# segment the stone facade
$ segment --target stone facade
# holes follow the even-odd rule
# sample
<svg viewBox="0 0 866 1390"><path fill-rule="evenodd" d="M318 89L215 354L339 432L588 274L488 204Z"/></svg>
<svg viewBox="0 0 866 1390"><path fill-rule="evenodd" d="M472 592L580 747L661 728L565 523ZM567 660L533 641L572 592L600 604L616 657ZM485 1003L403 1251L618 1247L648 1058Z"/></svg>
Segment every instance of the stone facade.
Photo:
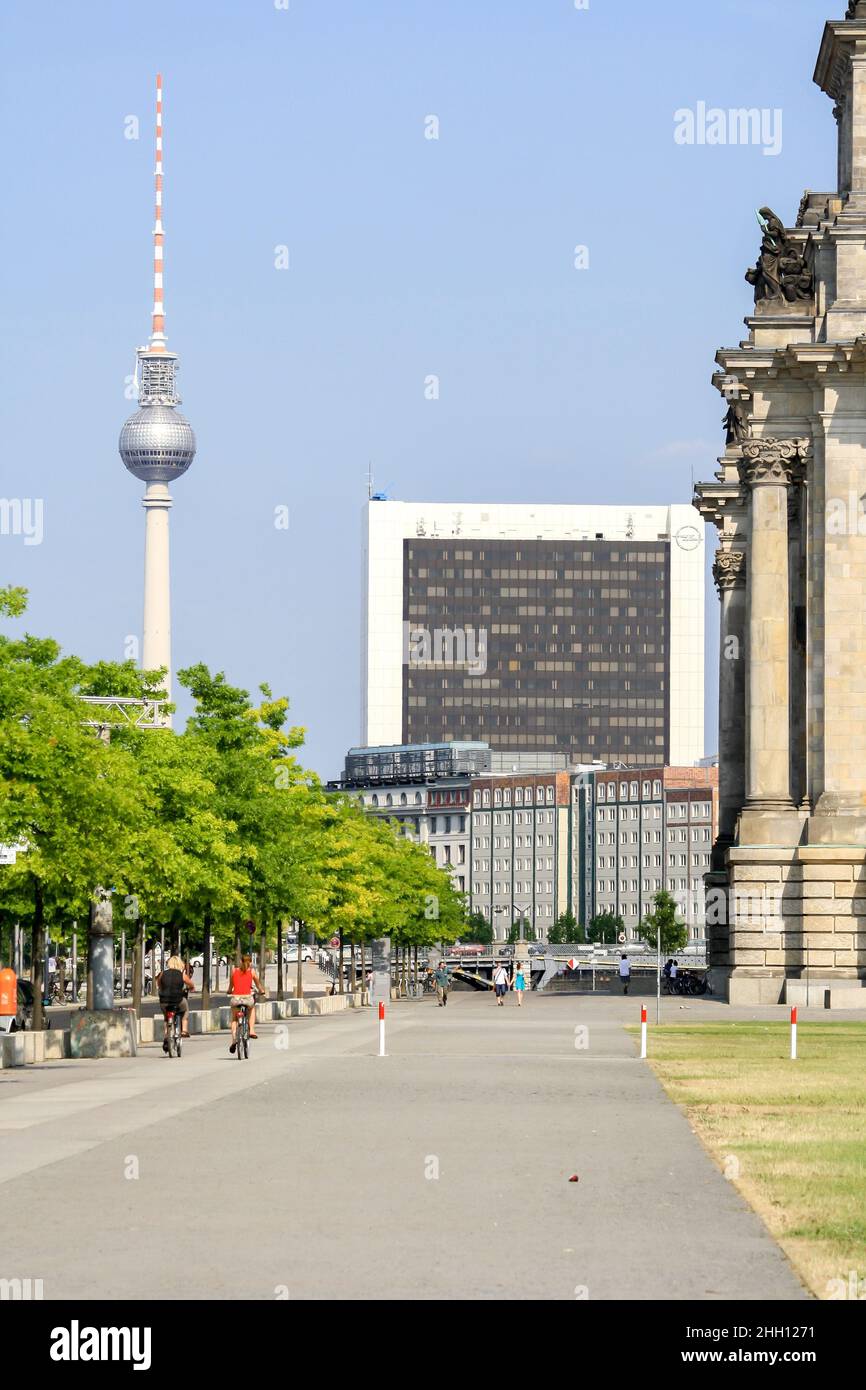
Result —
<svg viewBox="0 0 866 1390"><path fill-rule="evenodd" d="M814 81L832 98L838 127L838 191L804 195L795 227L784 235L801 253L812 279L813 300L762 297L746 322L750 336L737 348L720 350L714 382L728 401L728 442L714 481L697 485L696 506L719 530L714 574L720 597L720 824L706 890L712 973L732 1002L802 1002L806 981L814 1002L849 1003L866 978L866 3L858 0L844 18L825 25Z"/></svg>

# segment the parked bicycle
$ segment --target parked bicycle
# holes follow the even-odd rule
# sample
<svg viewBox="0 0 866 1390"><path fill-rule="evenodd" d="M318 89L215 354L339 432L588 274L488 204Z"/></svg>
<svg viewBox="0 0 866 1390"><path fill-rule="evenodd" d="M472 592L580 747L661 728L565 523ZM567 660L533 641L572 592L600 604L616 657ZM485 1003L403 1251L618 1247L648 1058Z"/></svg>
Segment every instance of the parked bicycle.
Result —
<svg viewBox="0 0 866 1390"><path fill-rule="evenodd" d="M671 983L671 991L682 996L699 996L708 992L709 987L706 975L698 975L689 971L681 971Z"/></svg>

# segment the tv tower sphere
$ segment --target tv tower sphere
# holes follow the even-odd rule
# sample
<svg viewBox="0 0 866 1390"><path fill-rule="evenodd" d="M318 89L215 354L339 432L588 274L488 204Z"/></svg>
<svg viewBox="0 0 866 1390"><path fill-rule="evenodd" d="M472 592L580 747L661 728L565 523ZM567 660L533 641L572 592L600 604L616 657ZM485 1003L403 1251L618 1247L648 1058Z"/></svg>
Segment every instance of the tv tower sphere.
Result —
<svg viewBox="0 0 866 1390"><path fill-rule="evenodd" d="M164 694L171 699L171 657L169 515L172 501L167 484L185 473L195 457L196 440L189 422L175 409L180 402L176 384L178 357L167 349L164 329L162 193L163 189L162 140L162 79L157 75L154 259L152 330L148 345L137 350L135 378L138 386L139 410L126 421L120 433L119 451L126 468L147 486L143 500L146 515L145 536L144 610L142 636L142 667L146 670L165 669Z"/></svg>
<svg viewBox="0 0 866 1390"><path fill-rule="evenodd" d="M119 442L119 450L125 466L137 478L147 483L156 482L166 483L181 476L189 467L195 455L196 445L194 433L188 421L172 407L153 403L145 405L126 421L121 431Z"/></svg>

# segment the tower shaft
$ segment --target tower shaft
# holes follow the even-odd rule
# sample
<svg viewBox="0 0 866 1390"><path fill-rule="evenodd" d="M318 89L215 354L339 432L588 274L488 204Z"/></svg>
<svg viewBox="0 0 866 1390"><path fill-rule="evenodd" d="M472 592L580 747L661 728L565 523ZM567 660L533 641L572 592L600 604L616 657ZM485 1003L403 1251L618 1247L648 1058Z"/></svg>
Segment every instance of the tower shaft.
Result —
<svg viewBox="0 0 866 1390"><path fill-rule="evenodd" d="M163 483L149 483L142 504L146 512L142 665L145 670L166 667L164 687L167 698L171 698L171 646L169 513L172 501L168 487Z"/></svg>

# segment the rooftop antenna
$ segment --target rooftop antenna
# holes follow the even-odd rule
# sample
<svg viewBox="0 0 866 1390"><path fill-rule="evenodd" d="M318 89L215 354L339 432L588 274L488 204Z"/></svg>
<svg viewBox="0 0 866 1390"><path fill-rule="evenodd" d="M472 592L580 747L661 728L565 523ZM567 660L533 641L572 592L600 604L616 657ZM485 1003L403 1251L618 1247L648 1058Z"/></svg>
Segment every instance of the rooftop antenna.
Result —
<svg viewBox="0 0 866 1390"><path fill-rule="evenodd" d="M154 293L152 313L152 330L149 347L152 351L163 352L166 348L163 288L163 267L164 235L162 219L163 165L162 92L162 75L157 73L156 82L155 168L155 218L153 235L154 251Z"/></svg>
<svg viewBox="0 0 866 1390"><path fill-rule="evenodd" d="M373 496L373 480L372 461L370 460L368 464L368 500L371 500Z"/></svg>

